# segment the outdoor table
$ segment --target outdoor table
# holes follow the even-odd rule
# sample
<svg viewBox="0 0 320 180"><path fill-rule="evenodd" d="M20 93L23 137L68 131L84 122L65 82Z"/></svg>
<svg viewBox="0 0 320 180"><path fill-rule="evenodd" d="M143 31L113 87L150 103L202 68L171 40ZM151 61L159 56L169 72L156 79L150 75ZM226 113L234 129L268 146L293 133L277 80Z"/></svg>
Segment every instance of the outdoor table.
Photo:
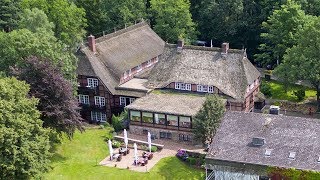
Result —
<svg viewBox="0 0 320 180"><path fill-rule="evenodd" d="M121 161L122 156L121 158L121 156L123 155L119 154L114 154L113 157L115 159L117 159L117 161Z"/></svg>
<svg viewBox="0 0 320 180"><path fill-rule="evenodd" d="M120 148L119 151L119 153L125 155L129 154L130 150L127 148Z"/></svg>
<svg viewBox="0 0 320 180"><path fill-rule="evenodd" d="M153 158L153 153L147 152L143 152L143 157L148 159L149 160Z"/></svg>

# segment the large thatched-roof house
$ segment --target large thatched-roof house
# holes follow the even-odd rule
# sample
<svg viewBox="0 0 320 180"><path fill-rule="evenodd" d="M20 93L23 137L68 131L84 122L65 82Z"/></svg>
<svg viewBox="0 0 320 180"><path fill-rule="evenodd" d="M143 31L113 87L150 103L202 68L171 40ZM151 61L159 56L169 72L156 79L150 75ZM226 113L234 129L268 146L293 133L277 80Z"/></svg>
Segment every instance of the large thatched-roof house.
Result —
<svg viewBox="0 0 320 180"><path fill-rule="evenodd" d="M320 140L320 123L318 119L312 119L279 115L262 114L254 113L235 112L229 111L225 115L219 128L213 140L206 158L206 165L207 169L211 169L215 175L216 179L250 179L257 180L261 177L270 176L270 167L289 168L293 168L301 170L309 170L320 171L320 144L318 143ZM271 176L276 179L281 179L280 174L275 173Z"/></svg>
<svg viewBox="0 0 320 180"><path fill-rule="evenodd" d="M99 38L92 36L88 36L88 43L81 47L77 55L79 59L78 70L77 68L79 87L79 102L83 108L81 112L84 118L90 121L102 122L111 118L112 114L117 114L121 112L125 106L129 104L139 97L146 95L151 90L141 85L147 80L134 78L135 75L143 73L154 66L158 61L158 57L163 51L165 42L152 30L146 22L142 22Z"/></svg>
<svg viewBox="0 0 320 180"><path fill-rule="evenodd" d="M255 95L259 92L260 74L247 58L245 50L239 50L229 49L229 43L224 43L221 48L216 48L192 46L184 46L182 41L178 41L178 45L168 44L163 41L149 26L146 22L142 22L99 38L89 36L87 44L83 45L77 55L79 58L78 70L79 90L79 101L83 107L82 114L86 119L93 121L104 121L111 118L112 114L117 114L121 112L125 106L129 105L137 98L144 97L145 102L150 101L150 106L157 107L157 101L154 101L153 96L144 96L152 91L156 89L175 91L175 94L182 92L202 96L215 93L221 95L226 101L227 110L250 111L253 109ZM185 108L181 102L175 102L182 107L174 107L180 109ZM172 98L178 100L178 98Z"/></svg>

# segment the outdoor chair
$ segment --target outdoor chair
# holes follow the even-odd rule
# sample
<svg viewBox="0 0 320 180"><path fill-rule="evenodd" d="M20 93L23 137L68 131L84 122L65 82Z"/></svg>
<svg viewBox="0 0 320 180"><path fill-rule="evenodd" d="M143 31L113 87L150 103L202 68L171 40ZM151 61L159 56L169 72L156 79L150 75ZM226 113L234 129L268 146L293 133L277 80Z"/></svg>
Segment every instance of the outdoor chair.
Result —
<svg viewBox="0 0 320 180"><path fill-rule="evenodd" d="M120 153L118 157L117 156L117 161L121 161L122 159L122 155Z"/></svg>

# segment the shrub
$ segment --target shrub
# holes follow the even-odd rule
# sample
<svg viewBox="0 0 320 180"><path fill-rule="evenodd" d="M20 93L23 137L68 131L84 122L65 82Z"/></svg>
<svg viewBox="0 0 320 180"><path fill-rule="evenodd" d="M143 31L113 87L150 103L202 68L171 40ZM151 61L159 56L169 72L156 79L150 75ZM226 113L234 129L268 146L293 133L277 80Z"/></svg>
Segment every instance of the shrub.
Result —
<svg viewBox="0 0 320 180"><path fill-rule="evenodd" d="M281 102L280 101L276 101L272 104L276 106L281 106Z"/></svg>
<svg viewBox="0 0 320 180"><path fill-rule="evenodd" d="M185 161L186 159L187 161L189 156L184 149L179 149L176 155L179 159L181 159Z"/></svg>
<svg viewBox="0 0 320 180"><path fill-rule="evenodd" d="M112 147L115 148L119 148L121 144L119 141L114 141L116 140L112 141Z"/></svg>
<svg viewBox="0 0 320 180"><path fill-rule="evenodd" d="M192 157L190 157L186 160L188 161L190 165L196 165L196 158Z"/></svg>
<svg viewBox="0 0 320 180"><path fill-rule="evenodd" d="M302 88L296 91L294 91L294 95L297 97L298 101L302 101L304 99L305 95L305 89Z"/></svg>
<svg viewBox="0 0 320 180"><path fill-rule="evenodd" d="M141 149L147 151L148 149L149 148L145 145L141 145Z"/></svg>
<svg viewBox="0 0 320 180"><path fill-rule="evenodd" d="M156 152L158 149L156 146L151 146L151 152Z"/></svg>
<svg viewBox="0 0 320 180"><path fill-rule="evenodd" d="M107 135L105 137L105 141L111 140L112 141L113 140L113 136L112 133L107 133Z"/></svg>
<svg viewBox="0 0 320 180"><path fill-rule="evenodd" d="M267 83L262 83L261 88L261 92L265 95L270 97L272 95L271 86Z"/></svg>
<svg viewBox="0 0 320 180"><path fill-rule="evenodd" d="M118 132L122 130L123 130L123 126L120 116L117 116L113 115L112 118L112 125L115 131Z"/></svg>

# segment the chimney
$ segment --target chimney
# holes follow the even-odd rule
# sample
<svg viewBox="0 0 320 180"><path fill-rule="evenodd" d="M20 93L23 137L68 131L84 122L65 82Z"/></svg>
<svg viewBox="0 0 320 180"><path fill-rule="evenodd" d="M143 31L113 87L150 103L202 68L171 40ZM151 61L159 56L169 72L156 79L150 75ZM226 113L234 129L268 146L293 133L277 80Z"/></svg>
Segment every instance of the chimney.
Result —
<svg viewBox="0 0 320 180"><path fill-rule="evenodd" d="M184 41L181 39L180 38L177 42L177 48L182 49L184 45Z"/></svg>
<svg viewBox="0 0 320 180"><path fill-rule="evenodd" d="M223 43L221 48L222 50L222 54L227 54L229 49L229 43Z"/></svg>
<svg viewBox="0 0 320 180"><path fill-rule="evenodd" d="M88 36L88 40L89 48L91 51L95 53L96 52L95 37L93 35L89 35L91 36Z"/></svg>

